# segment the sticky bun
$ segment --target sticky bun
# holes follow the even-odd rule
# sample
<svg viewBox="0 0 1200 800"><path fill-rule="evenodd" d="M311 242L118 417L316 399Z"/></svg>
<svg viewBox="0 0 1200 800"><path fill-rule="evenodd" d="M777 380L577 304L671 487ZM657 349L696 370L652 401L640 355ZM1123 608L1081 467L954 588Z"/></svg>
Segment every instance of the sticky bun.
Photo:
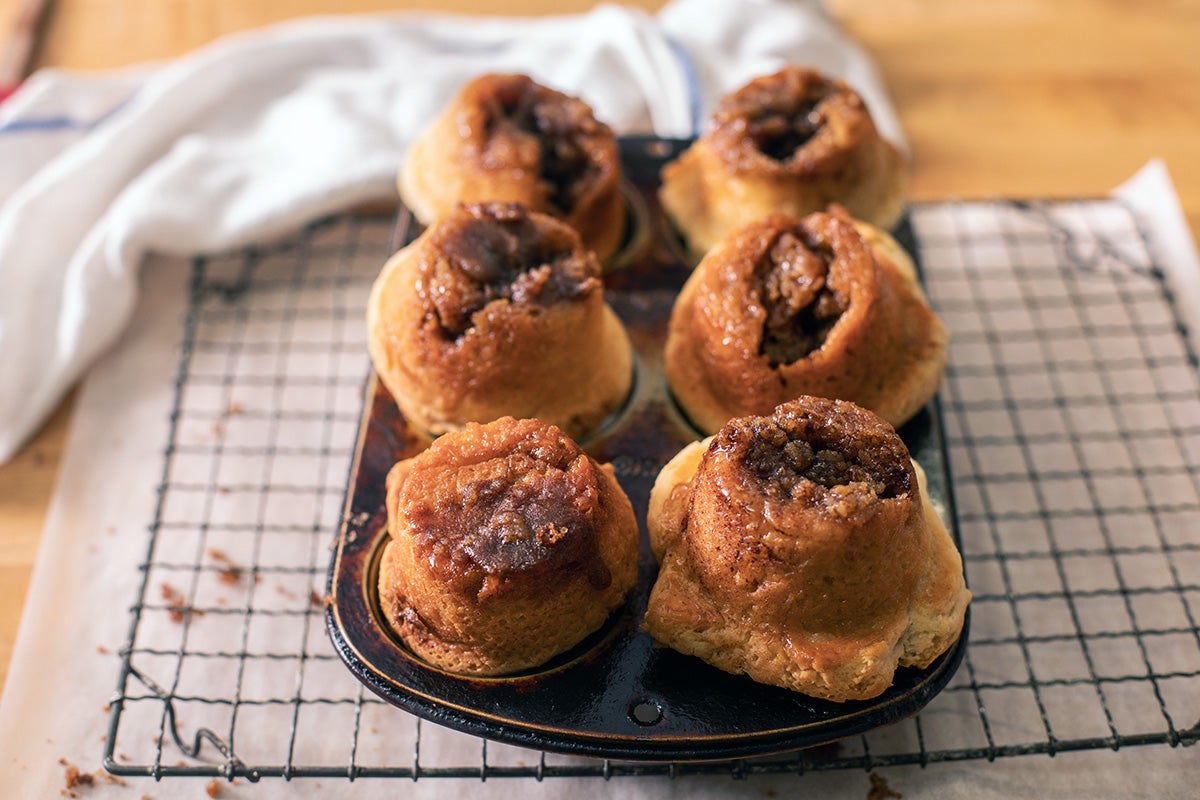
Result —
<svg viewBox="0 0 1200 800"><path fill-rule="evenodd" d="M631 504L615 480L611 466L597 464L560 430L544 422L506 417L484 425L474 424L438 439L424 452L393 467L388 477L386 499L389 535L379 572L379 598L386 621L410 650L429 663L451 672L480 676L506 674L533 668L570 649L603 624L636 582L638 529Z"/></svg>
<svg viewBox="0 0 1200 800"><path fill-rule="evenodd" d="M804 396L779 406L771 415L735 418L709 439L689 445L663 468L652 491L647 519L651 545L661 567L649 599L645 628L656 641L730 672L835 702L873 698L890 686L897 666L927 667L959 637L970 596L964 582L960 555L928 498L923 475L892 428L876 415L843 401Z"/></svg>

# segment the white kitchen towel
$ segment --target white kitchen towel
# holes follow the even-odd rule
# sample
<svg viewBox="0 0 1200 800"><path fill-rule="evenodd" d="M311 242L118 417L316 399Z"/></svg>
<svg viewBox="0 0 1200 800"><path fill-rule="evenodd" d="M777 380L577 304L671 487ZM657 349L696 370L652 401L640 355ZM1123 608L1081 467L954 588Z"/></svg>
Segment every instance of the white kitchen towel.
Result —
<svg viewBox="0 0 1200 800"><path fill-rule="evenodd" d="M49 69L32 77L0 110L0 375L0 463L11 457L92 361L108 347L126 324L136 299L140 265L149 251L181 255L224 249L279 235L334 210L393 195L394 176L406 146L463 82L485 71L519 71L586 100L617 132L685 136L696 133L719 94L787 62L810 64L845 78L864 95L885 134L903 144L899 126L869 59L839 31L818 0L675 0L657 16L609 5L583 15L532 19L407 15L307 19L230 37L173 62L88 77Z"/></svg>

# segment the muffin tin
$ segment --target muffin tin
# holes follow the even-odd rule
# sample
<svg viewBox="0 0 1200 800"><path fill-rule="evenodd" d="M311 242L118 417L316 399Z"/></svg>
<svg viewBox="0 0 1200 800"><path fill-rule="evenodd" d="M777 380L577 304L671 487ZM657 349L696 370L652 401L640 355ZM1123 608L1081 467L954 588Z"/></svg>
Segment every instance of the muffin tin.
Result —
<svg viewBox="0 0 1200 800"><path fill-rule="evenodd" d="M657 568L646 541L644 523L650 489L660 467L684 445L701 437L673 404L661 364L671 303L693 266L660 210L656 197L660 167L688 146L689 141L623 137L621 144L629 222L625 247L611 260L606 277L607 300L626 325L635 350L635 382L630 398L593 438L581 443L596 460L611 462L643 528L637 588L601 629L572 650L531 672L496 678L461 677L430 666L411 654L391 631L381 615L376 588L379 560L387 536L384 479L394 461L418 453L429 440L405 422L385 388L372 376L366 386L364 408L346 490L343 519L329 573L327 627L338 654L356 676L384 700L428 720L472 734L547 751L626 760L683 761L745 757L820 745L914 715L949 681L964 654L970 611L958 642L926 669L899 668L891 688L873 700L842 703L823 701L716 670L701 661L655 645L639 627ZM899 432L927 473L930 496L959 544L939 406L936 399ZM400 211L396 244L408 242L420 230L407 210ZM896 236L914 256L910 232L904 222Z"/></svg>

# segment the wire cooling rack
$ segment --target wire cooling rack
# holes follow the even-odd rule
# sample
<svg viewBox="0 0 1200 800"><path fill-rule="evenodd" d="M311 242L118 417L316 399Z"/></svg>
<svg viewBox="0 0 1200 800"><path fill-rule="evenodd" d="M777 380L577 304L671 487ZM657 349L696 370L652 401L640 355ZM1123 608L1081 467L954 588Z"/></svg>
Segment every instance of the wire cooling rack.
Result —
<svg viewBox="0 0 1200 800"><path fill-rule="evenodd" d="M121 775L243 777L529 777L794 772L1003 757L1156 743L1191 745L1200 737L1200 386L1196 362L1169 288L1131 211L1114 200L1054 204L1011 202L916 205L911 220L931 299L953 334L943 402L968 580L974 592L971 638L964 663L950 685L915 718L813 751L719 764L635 764L553 755L487 742L416 719L377 700L342 667L322 625L324 582L367 373L363 311L371 282L392 247L390 218L350 215L319 222L281 245L200 259L194 263L159 494L105 741L105 766Z"/></svg>

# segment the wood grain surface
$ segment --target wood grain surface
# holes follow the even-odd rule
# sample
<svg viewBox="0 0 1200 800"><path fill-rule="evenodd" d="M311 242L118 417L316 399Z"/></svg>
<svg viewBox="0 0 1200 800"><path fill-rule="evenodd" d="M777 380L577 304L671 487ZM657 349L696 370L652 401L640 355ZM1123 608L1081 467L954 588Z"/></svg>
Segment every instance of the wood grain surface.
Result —
<svg viewBox="0 0 1200 800"><path fill-rule="evenodd" d="M1102 194L1154 157L1164 158L1175 181L1194 235L1200 230L1200 56L1200 0L1008 0L1002 3L965 3L958 0L828 0L830 10L875 58L909 137L915 163L911 194L918 199L1018 196L1075 197ZM346 11L367 12L434 6L444 11L530 13L579 11L595 4L590 0L442 0L437 3L383 0L56 0L35 60L39 66L103 69L179 55L225 34L297 16ZM14 461L0 467L0 685L5 678L32 565L69 426L69 401ZM0 32L11 29L23 0L0 0ZM661 0L641 0L631 5L654 10Z"/></svg>

